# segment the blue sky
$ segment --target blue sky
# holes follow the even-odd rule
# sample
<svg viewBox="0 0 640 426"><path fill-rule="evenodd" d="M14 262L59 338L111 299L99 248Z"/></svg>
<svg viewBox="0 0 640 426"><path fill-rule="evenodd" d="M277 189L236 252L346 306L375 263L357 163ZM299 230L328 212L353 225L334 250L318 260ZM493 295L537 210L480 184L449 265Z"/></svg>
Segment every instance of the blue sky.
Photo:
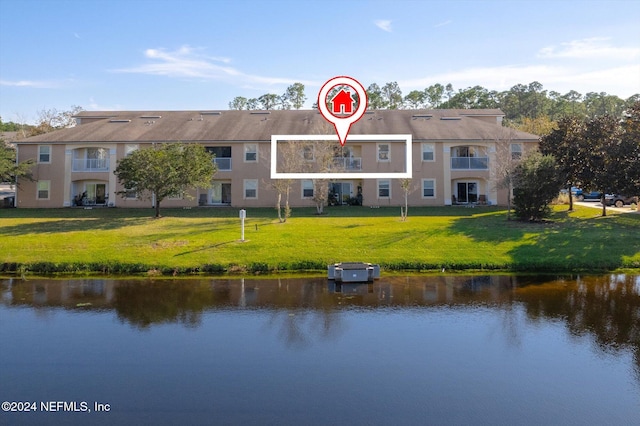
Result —
<svg viewBox="0 0 640 426"><path fill-rule="evenodd" d="M309 108L323 83L336 75L349 75L365 85L397 81L404 94L438 83L451 83L456 90L479 85L491 90L507 90L516 84L537 81L548 91L606 92L625 98L640 92L640 1L537 0L533 1L368 1L346 0L339 1L161 0L0 0L0 115L3 121L33 122L42 109L70 110L73 104L88 110L145 110L226 109L234 96L257 97L266 93L282 94L287 86L297 81L305 84Z"/></svg>

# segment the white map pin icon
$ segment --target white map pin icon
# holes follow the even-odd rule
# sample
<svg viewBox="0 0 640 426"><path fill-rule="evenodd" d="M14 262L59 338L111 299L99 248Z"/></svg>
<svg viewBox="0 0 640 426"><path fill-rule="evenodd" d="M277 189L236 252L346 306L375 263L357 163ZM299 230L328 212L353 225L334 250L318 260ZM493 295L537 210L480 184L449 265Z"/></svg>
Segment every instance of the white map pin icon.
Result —
<svg viewBox="0 0 640 426"><path fill-rule="evenodd" d="M366 91L362 85L356 80L350 77L344 76L339 76L328 80L322 87L318 96L318 109L325 119L333 124L335 128L341 145L344 146L352 124L359 120L364 114L366 110L368 102ZM329 110L327 103L327 97L330 91L337 86L348 86L354 89L359 98L357 107L354 112L350 115L342 117ZM334 111L336 108L336 99L340 96L349 96L349 98L341 99L339 107L339 113L349 114L352 110L354 101L347 92L341 91L334 98Z"/></svg>

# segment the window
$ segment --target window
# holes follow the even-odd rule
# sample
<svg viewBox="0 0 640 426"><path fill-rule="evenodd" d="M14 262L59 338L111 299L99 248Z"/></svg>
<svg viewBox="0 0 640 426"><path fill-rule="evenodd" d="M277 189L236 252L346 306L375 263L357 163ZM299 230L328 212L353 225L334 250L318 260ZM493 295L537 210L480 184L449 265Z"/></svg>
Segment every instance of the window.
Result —
<svg viewBox="0 0 640 426"><path fill-rule="evenodd" d="M37 199L40 200L46 200L50 199L50 181L46 180L47 181L38 181L37 184Z"/></svg>
<svg viewBox="0 0 640 426"><path fill-rule="evenodd" d="M511 144L511 159L514 160L520 160L522 156L522 145L520 144Z"/></svg>
<svg viewBox="0 0 640 426"><path fill-rule="evenodd" d="M257 148L257 144L245 144L244 147L244 161L247 162L256 162L258 161L257 154L258 149Z"/></svg>
<svg viewBox="0 0 640 426"><path fill-rule="evenodd" d="M232 170L231 153L231 146L220 146L216 147L204 147L207 151L215 155L214 161L219 171L228 171Z"/></svg>
<svg viewBox="0 0 640 426"><path fill-rule="evenodd" d="M129 156L131 154L135 151L138 150L139 146L138 144L126 144L125 147L125 156Z"/></svg>
<svg viewBox="0 0 640 426"><path fill-rule="evenodd" d="M435 180L431 179L423 179L422 182L422 197L425 198L434 198L435 196Z"/></svg>
<svg viewBox="0 0 640 426"><path fill-rule="evenodd" d="M38 163L50 163L51 161L51 146L49 145L39 145L38 148Z"/></svg>
<svg viewBox="0 0 640 426"><path fill-rule="evenodd" d="M391 194L390 193L390 181L388 180L379 180L378 183L378 198L390 198Z"/></svg>
<svg viewBox="0 0 640 426"><path fill-rule="evenodd" d="M451 169L464 169L487 170L489 158L486 152L486 148L478 146L460 146L451 148Z"/></svg>
<svg viewBox="0 0 640 426"><path fill-rule="evenodd" d="M431 162L435 161L435 148L433 144L429 144L423 143L422 146L422 160L423 162L427 162L427 161Z"/></svg>
<svg viewBox="0 0 640 426"><path fill-rule="evenodd" d="M123 198L130 199L137 199L138 197L138 195L136 189L134 188L129 189L125 188L125 197Z"/></svg>
<svg viewBox="0 0 640 426"><path fill-rule="evenodd" d="M313 146L309 145L305 145L303 148L303 157L305 161L314 161L314 151Z"/></svg>
<svg viewBox="0 0 640 426"><path fill-rule="evenodd" d="M314 190L313 181L309 180L303 180L301 184L302 188L302 198L313 198L314 194Z"/></svg>
<svg viewBox="0 0 640 426"><path fill-rule="evenodd" d="M378 157L378 161L390 161L390 149L389 144L378 144L377 147Z"/></svg>
<svg viewBox="0 0 640 426"><path fill-rule="evenodd" d="M258 197L257 190L258 192L258 180L252 179L245 179L244 182L244 198L247 199L257 199Z"/></svg>

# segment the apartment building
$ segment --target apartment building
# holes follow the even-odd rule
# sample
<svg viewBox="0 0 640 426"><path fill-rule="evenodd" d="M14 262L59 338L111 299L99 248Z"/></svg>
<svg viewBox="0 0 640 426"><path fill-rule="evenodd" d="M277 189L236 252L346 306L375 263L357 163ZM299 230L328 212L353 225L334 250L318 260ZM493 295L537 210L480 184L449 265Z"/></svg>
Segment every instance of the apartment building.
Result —
<svg viewBox="0 0 640 426"><path fill-rule="evenodd" d="M316 135L335 135L335 129L316 110L226 111L83 111L76 116L77 126L17 141L18 160L35 159L33 171L34 181L21 180L16 196L16 206L21 208L72 207L80 200L83 205L118 207L150 207L153 200L139 200L134 192L126 193L113 172L119 160L135 150L171 142L198 143L214 154L218 170L209 188L192 188L188 197L164 200L163 207L230 206L242 208L275 206L277 194L270 172L272 135L304 135L307 140ZM411 179L408 200L410 205L443 205L477 203L506 204L506 190L499 187L501 172L526 151L537 146L539 136L502 127L503 113L499 110L473 110L370 110L351 127L350 135L363 135L356 141L348 141L343 147L336 141L332 153L332 163L328 170L340 172L340 179L330 179L328 187L330 203L360 203L365 206L402 205L405 195L399 178L369 178L362 175L373 173L399 173L407 170L407 144L391 138L387 141L370 135L411 135ZM312 206L315 187L313 179L296 179L292 182L290 200L292 206ZM310 170L318 171L318 156L312 143L300 143L299 155Z"/></svg>

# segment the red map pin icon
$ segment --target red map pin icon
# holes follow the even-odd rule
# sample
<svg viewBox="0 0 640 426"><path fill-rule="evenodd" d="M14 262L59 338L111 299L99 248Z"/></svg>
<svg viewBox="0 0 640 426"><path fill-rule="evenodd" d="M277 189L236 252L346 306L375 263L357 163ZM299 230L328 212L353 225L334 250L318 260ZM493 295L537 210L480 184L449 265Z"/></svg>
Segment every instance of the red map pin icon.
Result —
<svg viewBox="0 0 640 426"><path fill-rule="evenodd" d="M366 91L362 85L356 80L350 77L344 76L338 76L327 81L321 88L318 97L318 108L323 117L334 125L341 145L344 146L352 124L359 120L364 114L366 110L368 102ZM337 87L341 88L334 95L333 93L331 99L327 99L330 92ZM350 90L345 90L345 86L354 90L358 97L357 102ZM331 109L327 104L332 103Z"/></svg>

